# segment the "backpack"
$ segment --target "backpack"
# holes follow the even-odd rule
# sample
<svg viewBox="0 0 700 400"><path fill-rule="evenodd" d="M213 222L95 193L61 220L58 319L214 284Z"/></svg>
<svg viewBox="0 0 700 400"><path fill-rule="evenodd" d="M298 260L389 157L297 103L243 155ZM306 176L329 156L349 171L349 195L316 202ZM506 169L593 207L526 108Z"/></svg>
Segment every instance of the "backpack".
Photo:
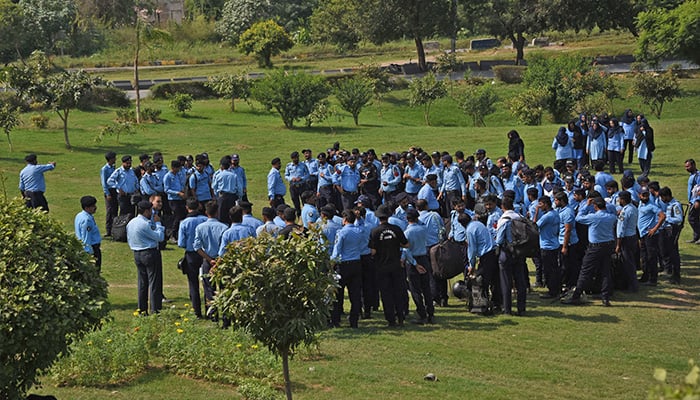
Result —
<svg viewBox="0 0 700 400"><path fill-rule="evenodd" d="M133 218L133 214L127 214L125 215L121 215L114 217L113 221L112 230L112 240L120 242L127 242L127 230L126 228L129 221Z"/></svg>
<svg viewBox="0 0 700 400"><path fill-rule="evenodd" d="M448 240L434 246L430 250L430 258L434 276L441 279L450 279L460 274L464 274L466 262L466 249L464 245L450 240Z"/></svg>
<svg viewBox="0 0 700 400"><path fill-rule="evenodd" d="M511 219L507 217L506 218L511 220L511 229L512 241L506 244L506 250L515 257L524 257L529 258L538 256L540 252L539 241L539 230L537 224L531 220L526 218Z"/></svg>

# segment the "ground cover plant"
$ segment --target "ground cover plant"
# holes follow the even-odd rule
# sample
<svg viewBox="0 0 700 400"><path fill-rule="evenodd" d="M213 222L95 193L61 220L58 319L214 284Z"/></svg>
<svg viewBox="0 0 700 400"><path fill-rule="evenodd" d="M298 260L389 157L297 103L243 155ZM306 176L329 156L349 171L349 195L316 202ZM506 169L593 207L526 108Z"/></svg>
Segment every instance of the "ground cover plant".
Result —
<svg viewBox="0 0 700 400"><path fill-rule="evenodd" d="M667 369L670 383L681 380L688 372L687 359L700 357L699 326L700 247L681 244L683 284L679 286L662 285L636 294L615 293L612 308L591 306L571 308L528 297L529 318L469 316L464 305L452 300L450 307L437 309L437 325L387 331L379 318L361 322L359 332L342 329L322 332L317 350L301 350L290 367L297 399L436 398L642 399L654 384L654 368ZM99 128L114 120L114 110L92 112L74 111L71 115L71 152L62 149L62 123L52 115L47 129L39 130L22 125L11 132L15 151L0 153L0 167L8 195L17 194L17 176L26 153L36 152L42 161L57 160L57 169L46 177L51 214L70 232L74 215L80 210L78 198L89 193L101 199L98 173L107 150L133 155L162 151L169 158L206 151L215 159L225 154L239 153L248 175L250 196L256 216L265 203L265 177L273 156L287 161L290 151L310 148L319 153L338 140L345 149L374 147L378 152L406 149L414 144L425 149L472 152L483 147L492 159L507 152L507 132L515 127L525 141L527 162L550 164L554 158L550 145L559 125L546 122L540 126L519 126L500 101L495 112L484 117L486 127L475 128L451 97L435 101L431 111L431 126L425 126L423 110L409 108L408 91L392 91L383 97L380 116L376 103L363 108L363 122L357 128L349 114L335 126L333 134L324 125L287 130L278 116L242 102L232 114L228 102L200 99L188 118L177 117L164 100L144 100L144 106L162 110L162 124L145 124L136 134L121 137L120 144L108 136L99 144L93 143ZM228 399L237 396L235 386L184 377L171 368L169 358L161 354L153 358L147 368L126 383L105 387L55 387L56 379L46 376L40 391L71 399L133 398L138 399ZM664 107L663 121L649 119L655 130L657 144L651 175L672 188L676 197L683 200L687 178L682 162L689 157L699 158L696 133L700 125L693 111L700 107L700 79L680 79L685 95ZM108 281L115 325L127 329L133 322L136 303L134 258L125 243L103 242L104 262L101 275ZM183 251L164 250L165 294L177 304L187 303L187 282L175 266ZM616 115L626 108L649 113L639 98L631 97L615 101ZM520 85L493 84L497 97L504 100L522 91ZM621 78L622 96L628 96L629 78ZM435 373L438 382L422 380L426 373ZM100 200L96 217L100 222L105 214ZM211 329L211 322L192 322L204 329ZM687 227L680 242L690 237ZM235 348L222 339L221 345ZM171 351L180 345L172 341Z"/></svg>

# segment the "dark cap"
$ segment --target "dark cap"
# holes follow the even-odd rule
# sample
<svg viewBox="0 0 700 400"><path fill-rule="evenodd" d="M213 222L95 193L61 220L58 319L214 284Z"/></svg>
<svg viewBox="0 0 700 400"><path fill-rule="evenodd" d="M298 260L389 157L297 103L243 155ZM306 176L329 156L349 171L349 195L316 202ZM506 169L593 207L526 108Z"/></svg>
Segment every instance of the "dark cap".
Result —
<svg viewBox="0 0 700 400"><path fill-rule="evenodd" d="M150 201L148 200L142 200L138 202L137 206L139 210L140 211L141 211L152 208L152 205Z"/></svg>
<svg viewBox="0 0 700 400"><path fill-rule="evenodd" d="M150 160L151 157L147 154L144 153L139 156L139 160L142 161L146 160Z"/></svg>
<svg viewBox="0 0 700 400"><path fill-rule="evenodd" d="M161 155L154 155L153 160L154 163L161 162L163 162L163 156Z"/></svg>
<svg viewBox="0 0 700 400"><path fill-rule="evenodd" d="M116 154L117 155L114 151L110 151L106 153L105 154L105 159L108 160L116 158Z"/></svg>
<svg viewBox="0 0 700 400"><path fill-rule="evenodd" d="M357 157L353 155L354 156L350 156L348 159L348 161L357 161Z"/></svg>
<svg viewBox="0 0 700 400"><path fill-rule="evenodd" d="M437 175L435 174L428 174L426 177L426 181L436 181L437 179Z"/></svg>
<svg viewBox="0 0 700 400"><path fill-rule="evenodd" d="M375 216L380 219L386 219L390 217L391 213L389 207L385 204L383 204L379 206L375 212Z"/></svg>
<svg viewBox="0 0 700 400"><path fill-rule="evenodd" d="M649 194L649 190L648 187L644 186L642 186L638 191L639 194Z"/></svg>
<svg viewBox="0 0 700 400"><path fill-rule="evenodd" d="M289 206L285 204L281 204L276 207L276 211L277 213L284 212L285 209L289 208Z"/></svg>
<svg viewBox="0 0 700 400"><path fill-rule="evenodd" d="M33 153L31 153L24 157L25 162L29 162L32 163L37 161L37 155Z"/></svg>
<svg viewBox="0 0 700 400"><path fill-rule="evenodd" d="M568 166L573 166L575 165L573 160L567 160L565 165Z"/></svg>
<svg viewBox="0 0 700 400"><path fill-rule="evenodd" d="M486 153L485 149L479 149L474 153L477 154L486 154Z"/></svg>
<svg viewBox="0 0 700 400"><path fill-rule="evenodd" d="M354 204L358 204L361 203L364 205L369 205L371 204L371 200L368 196L364 195L360 195L354 203Z"/></svg>
<svg viewBox="0 0 700 400"><path fill-rule="evenodd" d="M306 152L310 153L312 152L311 149L304 149L300 152L304 153L308 153Z"/></svg>
<svg viewBox="0 0 700 400"><path fill-rule="evenodd" d="M408 199L408 195L404 192L402 192L395 196L395 200L398 204L399 203L407 199Z"/></svg>
<svg viewBox="0 0 700 400"><path fill-rule="evenodd" d="M299 156L299 152L295 151L290 154L290 158L298 158Z"/></svg>
<svg viewBox="0 0 700 400"><path fill-rule="evenodd" d="M231 156L231 160L239 160L240 158L238 154L232 154Z"/></svg>
<svg viewBox="0 0 700 400"><path fill-rule="evenodd" d="M276 157L271 160L271 164L273 164L273 165L281 162L280 158Z"/></svg>
<svg viewBox="0 0 700 400"><path fill-rule="evenodd" d="M489 168L486 164L482 164L479 166L479 170L487 170L488 172Z"/></svg>
<svg viewBox="0 0 700 400"><path fill-rule="evenodd" d="M412 208L411 208L406 211L406 215L407 219L415 220L418 219L419 215L419 213L416 209Z"/></svg>
<svg viewBox="0 0 700 400"><path fill-rule="evenodd" d="M471 161L465 161L464 166L465 169L470 169L475 167L474 163Z"/></svg>
<svg viewBox="0 0 700 400"><path fill-rule="evenodd" d="M123 162L131 161L132 159L133 158L129 155L124 155L121 159L122 163Z"/></svg>
<svg viewBox="0 0 700 400"><path fill-rule="evenodd" d="M87 195L89 196L84 196L80 198L81 207L84 209L91 206L95 205L97 203L97 199L95 197L91 196Z"/></svg>

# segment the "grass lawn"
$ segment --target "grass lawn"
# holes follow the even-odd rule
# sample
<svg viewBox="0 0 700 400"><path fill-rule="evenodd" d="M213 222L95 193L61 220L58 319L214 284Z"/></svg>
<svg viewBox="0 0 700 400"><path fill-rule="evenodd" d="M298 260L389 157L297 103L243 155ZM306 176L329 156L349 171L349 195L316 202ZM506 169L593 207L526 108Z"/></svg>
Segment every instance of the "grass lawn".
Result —
<svg viewBox="0 0 700 400"><path fill-rule="evenodd" d="M452 299L449 307L436 309L437 325L387 330L380 318L360 322L357 332L344 328L323 332L319 350L301 351L291 364L295 395L302 399L434 398L531 399L641 399L653 384L654 367L668 368L671 382L678 382L687 372L687 359L700 357L700 295L700 246L684 244L691 234L688 226L681 236L682 286L664 284L635 294L615 293L612 308L603 308L594 301L586 307L569 307L539 299L535 293L528 297L528 317L484 317L468 314L464 304ZM70 121L71 151L64 150L59 118L52 114L49 129L28 129L29 115L22 116L26 126L11 132L15 151L9 152L6 143L0 143L0 179L9 198L18 195L17 180L26 153L37 152L40 162L57 161L56 171L46 173L47 195L52 214L71 232L73 216L80 211L79 197L90 193L100 200L96 217L102 230L104 214L99 177L105 151L135 155L163 151L167 161L180 154L208 152L214 164L224 154L239 153L248 176L250 197L257 215L265 204L265 184L271 158L279 156L286 161L290 152L308 147L319 153L338 140L344 149L373 147L378 152L407 149L415 145L428 150L463 150L467 155L482 147L492 159L506 152L508 130L516 128L525 142L528 164L553 162L552 139L559 127L551 123L536 127L516 126L501 104L498 112L486 119L486 128L473 128L452 99L443 99L433 107L432 126L424 126L422 110L409 108L406 92L394 92L380 106L372 105L360 113L360 127L354 126L350 115L311 128L285 129L279 116L241 103L233 115L225 101L197 101L188 117L175 116L164 101L146 100L146 106L163 109L164 124L142 126L137 134L123 137L118 144L112 136L97 145L93 140L100 128L115 118L113 109L95 113L72 112ZM662 121L650 117L657 143L651 177L672 188L677 198L684 202L687 176L682 163L688 158L700 159L698 151L700 121L694 111L700 109L700 78L682 80L685 97L666 105ZM146 373L122 385L98 388L55 387L56 382L46 378L40 392L54 394L60 399L237 399L236 387L176 376L155 363ZM136 268L126 243L103 242L103 274L109 282L114 323L128 327L136 306ZM174 265L183 252L172 248L164 252L165 294L177 304L188 303L186 281ZM625 108L645 111L636 98L616 101L617 115ZM494 85L503 99L515 93L516 87ZM440 381L423 381L426 373L434 373ZM636 161L630 168L639 171Z"/></svg>

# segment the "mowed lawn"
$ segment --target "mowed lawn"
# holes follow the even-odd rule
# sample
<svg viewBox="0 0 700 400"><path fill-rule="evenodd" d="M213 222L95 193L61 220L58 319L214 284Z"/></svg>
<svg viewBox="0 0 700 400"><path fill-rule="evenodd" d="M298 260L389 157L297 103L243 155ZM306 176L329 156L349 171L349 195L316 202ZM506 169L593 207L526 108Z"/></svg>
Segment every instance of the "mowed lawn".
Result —
<svg viewBox="0 0 700 400"><path fill-rule="evenodd" d="M468 314L463 303L452 299L449 307L436 309L437 325L388 330L380 316L360 322L360 330L340 329L323 332L318 350L301 351L291 364L295 395L299 399L473 399L641 399L654 383L653 372L656 367L668 368L670 380L679 381L687 372L687 359L700 357L700 296L700 246L684 243L691 235L687 225L681 237L682 285L673 287L664 282L655 288L644 288L637 294L615 293L612 308L603 308L594 300L586 307L569 307L528 295L528 317L485 317ZM266 202L266 177L272 157L288 160L290 151L312 148L315 154L339 142L342 148L374 148L377 152L405 150L418 145L427 150L464 151L467 155L482 147L494 159L507 151L507 131L517 129L525 141L528 164L552 164L551 142L559 125L550 124L534 127L518 126L500 103L496 114L486 118L487 128L473 128L454 100L445 99L434 104L430 127L424 126L422 110L409 108L406 91L389 94L381 104L374 104L361 112L359 128L346 113L311 128L284 129L281 119L256 104L253 110L245 103L238 104L236 113L230 113L226 101L197 101L187 117L175 116L164 101L146 101L147 106L163 109L164 124L144 125L135 135L106 138L100 145L93 142L98 130L115 118L113 109L95 113L74 112L70 118L71 151L64 149L59 119L52 114L49 129L17 128L11 135L16 150L11 153L6 143L0 143L0 171L7 196L18 196L17 181L26 153L38 153L40 163L57 161L56 171L46 173L48 199L52 214L71 232L73 216L80 211L79 198L90 193L100 200L96 217L102 230L104 213L99 177L105 151L114 150L120 155L163 152L167 163L176 156L208 152L214 165L225 154L238 153L247 172L250 198L257 216ZM690 157L700 160L700 118L700 78L681 81L686 96L667 105L661 120L648 116L656 135L657 150L654 155L651 178L671 187L676 197L684 203L687 177L682 161ZM124 385L101 388L56 388L48 378L39 392L55 394L59 399L237 399L235 387L178 377L156 366L147 373ZM109 283L115 323L126 325L136 307L136 275L131 252L125 243L103 242L103 274ZM164 252L165 294L177 304L188 303L186 281L174 265L183 252L171 246ZM616 115L627 109L646 111L636 98L615 101ZM502 100L514 94L519 88L494 85ZM439 379L436 383L422 380L426 373L434 373ZM639 172L636 156L630 169ZM27 127L30 115L22 116Z"/></svg>

